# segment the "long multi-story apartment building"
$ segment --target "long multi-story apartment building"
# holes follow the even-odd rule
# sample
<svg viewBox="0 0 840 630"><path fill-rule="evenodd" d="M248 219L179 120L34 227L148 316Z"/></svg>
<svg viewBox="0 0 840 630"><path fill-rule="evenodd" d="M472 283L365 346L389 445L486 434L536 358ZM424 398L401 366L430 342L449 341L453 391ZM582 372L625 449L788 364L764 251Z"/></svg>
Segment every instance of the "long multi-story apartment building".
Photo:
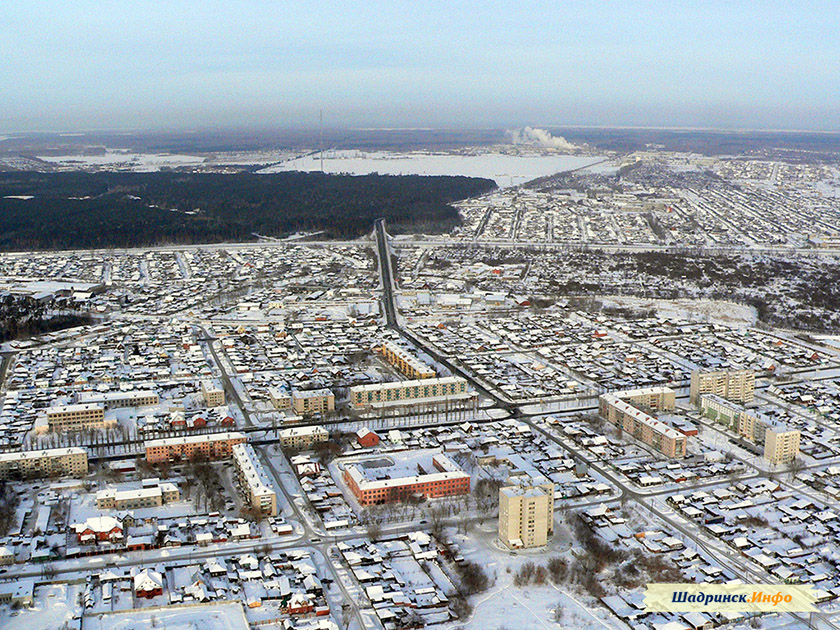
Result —
<svg viewBox="0 0 840 630"><path fill-rule="evenodd" d="M79 431L87 429L96 429L105 427L104 405L97 403L81 403L83 404L63 405L46 408L48 426L50 431Z"/></svg>
<svg viewBox="0 0 840 630"><path fill-rule="evenodd" d="M180 492L175 484L154 479L154 480L143 480L143 487L137 489L117 490L110 488L99 491L96 495L96 506L100 509L130 510L151 507L158 507L164 504L180 500Z"/></svg>
<svg viewBox="0 0 840 630"><path fill-rule="evenodd" d="M672 409L674 392L668 388L647 388L643 390L629 390L601 395L599 399L599 412L602 417L644 443L653 447L668 457L684 457L686 453L686 436L667 424L654 417L628 400L642 400L647 408L653 408L650 403L656 404L658 409L665 410Z"/></svg>
<svg viewBox="0 0 840 630"><path fill-rule="evenodd" d="M235 471L238 484L252 508L267 516L274 516L278 514L277 501L277 496L267 475L253 448L249 443L235 445L232 452Z"/></svg>
<svg viewBox="0 0 840 630"><path fill-rule="evenodd" d="M335 407L335 398L333 392L327 388L312 390L293 390L291 397L291 405L296 413L304 416L334 411Z"/></svg>
<svg viewBox="0 0 840 630"><path fill-rule="evenodd" d="M671 388L659 386L660 387L650 387L625 390L616 393L621 399L638 407L655 411L674 411L676 404L676 392Z"/></svg>
<svg viewBox="0 0 840 630"><path fill-rule="evenodd" d="M499 538L508 548L528 548L546 546L549 534L553 532L554 517L554 483L547 482L539 485L513 485L502 487L499 491Z"/></svg>
<svg viewBox="0 0 840 630"><path fill-rule="evenodd" d="M0 480L23 479L39 477L66 476L78 477L88 474L88 461L87 452L81 448L73 447L67 448L0 453Z"/></svg>
<svg viewBox="0 0 840 630"><path fill-rule="evenodd" d="M149 463L156 463L175 460L191 460L201 455L211 460L231 457L233 445L246 442L246 436L238 432L224 432L149 440L144 443L146 459Z"/></svg>
<svg viewBox="0 0 840 630"><path fill-rule="evenodd" d="M476 398L476 393L468 388L467 380L452 376L433 379L424 379L383 383L350 387L350 401L355 408L395 406L417 404L440 404L448 402L467 402Z"/></svg>
<svg viewBox="0 0 840 630"><path fill-rule="evenodd" d="M320 442L326 442L329 438L329 433L325 428L318 426L308 426L304 427L293 427L279 431L279 436L281 447L285 448L300 449L308 449Z"/></svg>
<svg viewBox="0 0 840 630"><path fill-rule="evenodd" d="M407 500L413 496L422 496L432 498L465 494L470 492L470 475L462 470L444 454L440 453L431 457L431 466L425 464L410 471L396 471L392 474L383 473L381 468L370 469L361 464L351 463L344 465L343 478L362 506L384 504Z"/></svg>
<svg viewBox="0 0 840 630"><path fill-rule="evenodd" d="M78 397L78 402L88 404L101 404L106 409L136 407L158 405L160 401L158 394L156 392L148 390L131 390L133 391L104 392L106 393L92 392L81 393Z"/></svg>
<svg viewBox="0 0 840 630"><path fill-rule="evenodd" d="M755 372L751 370L724 370L708 371L696 370L691 374L690 397L690 402L695 405L699 404L699 397L703 394L714 394L730 401L741 403L753 402L755 385Z"/></svg>
<svg viewBox="0 0 840 630"><path fill-rule="evenodd" d="M435 370L412 355L404 348L390 341L386 341L380 348L380 352L387 361L404 375L411 379L423 379L435 377Z"/></svg>
<svg viewBox="0 0 840 630"><path fill-rule="evenodd" d="M792 462L799 455L800 431L755 410L746 408L736 403L713 394L704 394L699 397L701 414L727 427L756 445L763 445L763 455L770 463L779 464Z"/></svg>

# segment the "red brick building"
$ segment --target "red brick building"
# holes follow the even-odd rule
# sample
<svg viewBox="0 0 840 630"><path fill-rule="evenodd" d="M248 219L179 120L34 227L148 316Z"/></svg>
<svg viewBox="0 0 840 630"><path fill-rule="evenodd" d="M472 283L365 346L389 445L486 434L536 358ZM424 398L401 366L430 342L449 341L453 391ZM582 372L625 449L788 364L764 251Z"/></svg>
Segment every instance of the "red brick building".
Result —
<svg viewBox="0 0 840 630"><path fill-rule="evenodd" d="M209 460L220 459L231 457L233 445L247 442L244 434L236 432L220 433L178 437L145 441L146 460L150 463L178 460L189 460L201 455Z"/></svg>
<svg viewBox="0 0 840 630"><path fill-rule="evenodd" d="M431 460L433 471L418 470L418 474L375 479L368 479L363 465L349 464L344 467L343 478L362 506L391 503L406 500L414 496L433 498L466 494L470 492L470 475L464 472L443 454L436 454Z"/></svg>
<svg viewBox="0 0 840 630"><path fill-rule="evenodd" d="M365 448L370 448L379 445L380 439L376 433L366 428L361 428L356 433L356 440L359 445Z"/></svg>

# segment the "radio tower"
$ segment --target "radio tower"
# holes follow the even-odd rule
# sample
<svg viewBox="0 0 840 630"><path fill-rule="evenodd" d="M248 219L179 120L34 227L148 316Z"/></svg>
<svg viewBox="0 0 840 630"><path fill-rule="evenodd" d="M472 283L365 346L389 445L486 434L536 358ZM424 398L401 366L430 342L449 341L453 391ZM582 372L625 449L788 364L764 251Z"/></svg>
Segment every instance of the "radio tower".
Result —
<svg viewBox="0 0 840 630"><path fill-rule="evenodd" d="M322 108L319 112L319 134L320 138L319 140L320 150L320 169L322 173L324 172L323 161L323 111Z"/></svg>

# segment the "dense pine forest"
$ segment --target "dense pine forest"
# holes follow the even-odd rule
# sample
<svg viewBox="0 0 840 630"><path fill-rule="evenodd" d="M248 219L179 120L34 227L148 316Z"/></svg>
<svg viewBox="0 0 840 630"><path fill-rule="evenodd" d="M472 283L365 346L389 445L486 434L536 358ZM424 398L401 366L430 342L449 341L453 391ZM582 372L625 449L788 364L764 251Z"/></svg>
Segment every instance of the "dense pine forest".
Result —
<svg viewBox="0 0 840 630"><path fill-rule="evenodd" d="M26 172L0 173L0 250L111 248L153 245L255 240L257 235L278 237L300 231L323 231L326 238L354 238L371 231L374 218L385 217L391 232L417 232L438 233L450 230L459 223L458 213L449 203L489 191L496 185L488 179L441 176L358 176L295 172L259 175L251 173L226 174L167 172L145 173L115 172Z"/></svg>

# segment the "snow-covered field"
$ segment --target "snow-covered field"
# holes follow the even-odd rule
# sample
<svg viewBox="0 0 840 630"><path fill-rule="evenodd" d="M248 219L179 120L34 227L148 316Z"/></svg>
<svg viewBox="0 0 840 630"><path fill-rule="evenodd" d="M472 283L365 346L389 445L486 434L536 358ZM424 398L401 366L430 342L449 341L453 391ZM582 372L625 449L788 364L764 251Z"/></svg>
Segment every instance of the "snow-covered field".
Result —
<svg viewBox="0 0 840 630"><path fill-rule="evenodd" d="M86 630L150 630L154 628L164 628L168 630L247 630L249 626L241 604L237 602L211 604L209 605L175 606L166 609L154 610L132 610L121 613L115 613L86 617L84 626Z"/></svg>
<svg viewBox="0 0 840 630"><path fill-rule="evenodd" d="M33 607L14 610L5 604L0 610L0 628L7 630L57 630L63 627L64 622L71 622L73 618L78 612L77 598L83 589L83 585L75 584L58 584L38 587L35 592Z"/></svg>
<svg viewBox="0 0 840 630"><path fill-rule="evenodd" d="M142 154L130 152L108 150L101 154L89 155L37 156L42 160L64 167L81 168L96 167L120 170L129 170L137 172L153 172L165 167L178 167L196 165L204 163L205 157L176 154Z"/></svg>
<svg viewBox="0 0 840 630"><path fill-rule="evenodd" d="M357 175L374 173L396 175L414 174L425 175L458 175L491 178L502 188L518 185L536 178L583 167L602 161L603 157L554 154L527 153L519 154L487 153L472 155L421 152L403 153L381 152L365 152L354 150L324 152L323 168L326 173L345 173ZM319 153L282 162L257 172L270 173L286 171L303 171L308 172L321 170L321 162Z"/></svg>
<svg viewBox="0 0 840 630"><path fill-rule="evenodd" d="M682 319L687 319L691 321L705 321L725 324L730 326L743 327L753 326L757 320L757 315L755 307L723 301L686 299L668 300L650 299L622 296L598 297L604 305L656 310L658 316Z"/></svg>

